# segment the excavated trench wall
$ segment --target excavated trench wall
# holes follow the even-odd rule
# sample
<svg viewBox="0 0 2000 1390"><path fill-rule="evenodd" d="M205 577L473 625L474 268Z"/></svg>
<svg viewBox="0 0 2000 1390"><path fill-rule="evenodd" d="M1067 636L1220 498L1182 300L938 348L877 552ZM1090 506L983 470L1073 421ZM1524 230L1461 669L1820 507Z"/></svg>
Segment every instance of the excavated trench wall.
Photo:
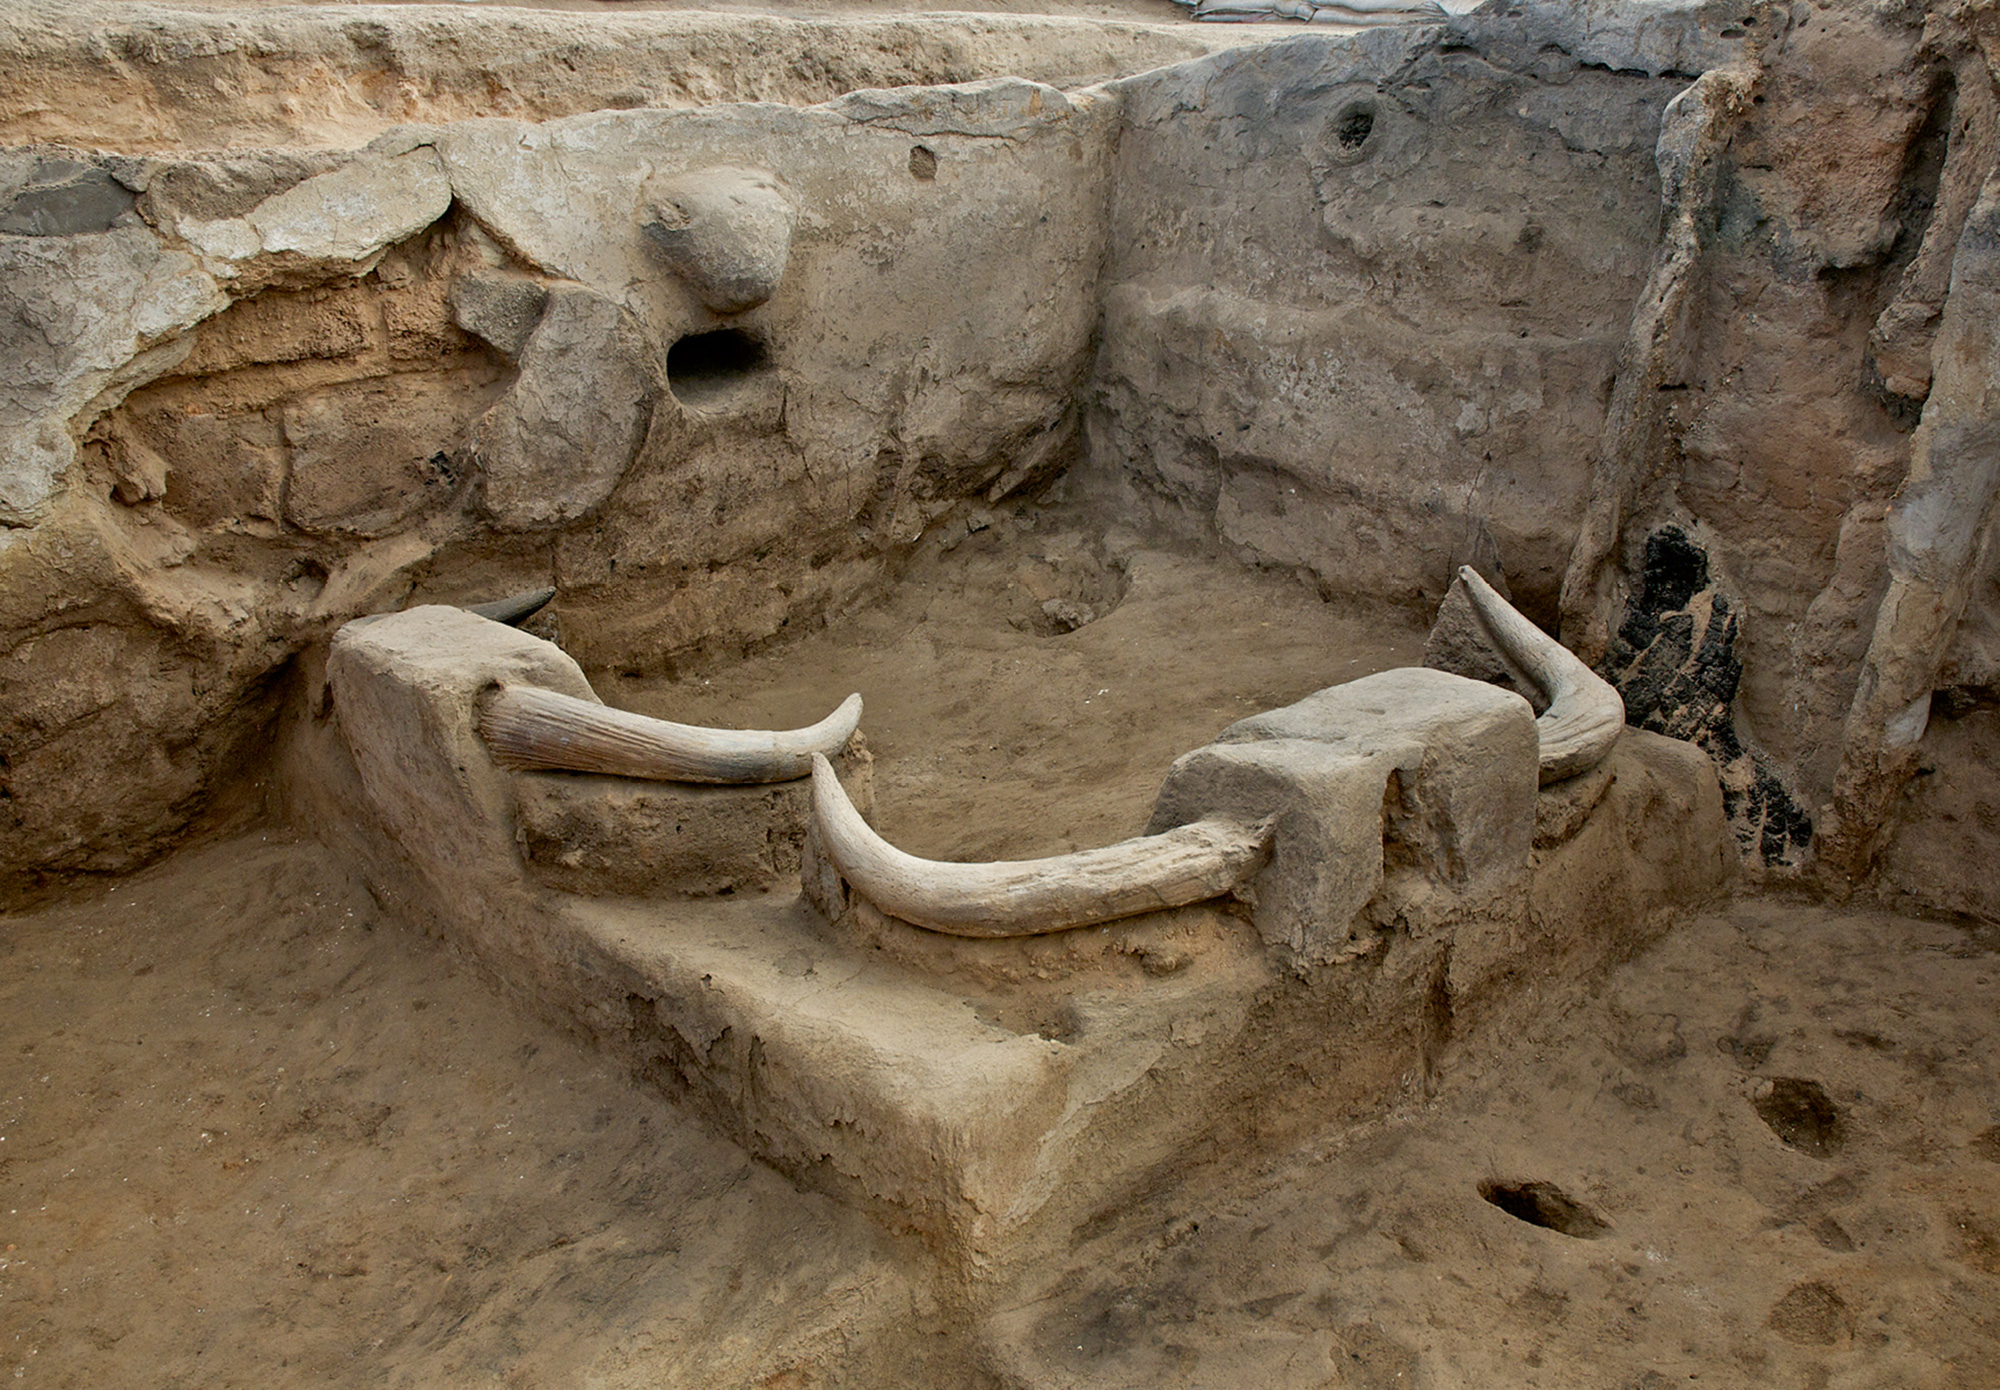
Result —
<svg viewBox="0 0 2000 1390"><path fill-rule="evenodd" d="M316 704L326 636L357 613L555 583L554 627L587 667L652 671L783 637L888 580L907 542L956 504L1033 491L1065 470L1160 522L1224 536L1252 563L1303 568L1332 596L1427 605L1469 561L1621 684L1635 723L1699 740L1722 766L1740 843L1753 860L1867 872L1946 908L1996 910L1974 872L2000 823L1991 799L1994 581L1990 317L1995 25L1988 10L1527 4L1434 26L1288 39L1085 89L1012 81L848 95L824 105L602 110L764 94L754 83L618 94L621 68L566 18L509 19L524 52L564 52L573 80L516 77L498 29L454 55L432 16L314 18L282 63L269 19L140 15L98 47L42 7L8 24L34 91L6 115L0 197L0 857L13 884L143 863L250 767L282 703ZM780 273L745 300L713 248L689 252L688 221L762 179L776 189ZM208 73L258 114L222 154L144 153L207 138L176 75ZM49 101L67 52L94 83L134 94L101 139ZM1095 31L1097 71L1123 71L1165 40ZM933 74L881 66L856 39L847 68L778 89ZM281 66L322 66L321 102L272 102ZM480 88L529 119L396 125L483 109ZM1041 67L1002 45L950 59Z"/></svg>
<svg viewBox="0 0 2000 1390"><path fill-rule="evenodd" d="M1433 607L1456 562L1473 562L1620 687L1633 724L1697 741L1719 765L1737 843L1749 865L1879 882L1928 905L1991 915L1997 901L1978 870L2000 817L1992 794L1996 599L1990 257L1996 126L1990 7L1574 6L1488 5L1439 42L1416 30L1379 30L1333 48L1303 40L1226 54L1126 80L1102 334L1087 415L1091 466L1135 506L1222 535L1256 563L1303 567L1329 593Z"/></svg>
<svg viewBox="0 0 2000 1390"><path fill-rule="evenodd" d="M269 720L275 683L346 618L432 594L451 599L554 582L564 642L587 663L659 671L693 651L756 643L845 601L881 575L881 560L960 496L1033 484L1059 465L1088 361L1113 106L1012 79L970 87L856 95L822 108L744 106L592 115L538 125L483 120L394 133L355 153L98 160L73 151L19 152L7 166L10 216L39 224L5 240L14 354L37 370L8 402L5 565L6 862L25 870L122 869L158 852ZM673 266L682 214L721 187L726 201L763 180L787 241L770 284L721 289ZM692 253L710 269L749 252L729 246Z"/></svg>
<svg viewBox="0 0 2000 1390"><path fill-rule="evenodd" d="M1125 82L1102 343L1092 384L1092 459L1135 483L1135 500L1160 497L1268 563L1308 567L1326 591L1433 611L1459 562L1500 570L1524 609L1550 622L1588 491L1588 469L1634 302L1644 287L1662 200L1654 156L1661 112L1687 79L1607 70L1534 49L1502 23L1445 46L1419 30L1385 29L1338 47L1306 39L1231 53Z"/></svg>

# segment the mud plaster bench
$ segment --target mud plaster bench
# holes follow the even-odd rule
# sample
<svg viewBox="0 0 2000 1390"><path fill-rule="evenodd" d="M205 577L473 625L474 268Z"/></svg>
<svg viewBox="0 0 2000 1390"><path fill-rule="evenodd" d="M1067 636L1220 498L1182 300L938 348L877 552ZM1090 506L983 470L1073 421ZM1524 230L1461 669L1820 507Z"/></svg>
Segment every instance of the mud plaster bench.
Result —
<svg viewBox="0 0 2000 1390"><path fill-rule="evenodd" d="M1711 763L1691 746L1637 731L1595 728L1595 765L1551 778L1545 743L1574 727L1560 687L1541 724L1522 695L1439 670L1385 671L1235 724L1168 771L1147 835L1100 852L1116 872L1188 827L1219 826L1223 887L1088 924L956 932L897 916L931 909L878 888L841 843L841 827L872 840L850 792L866 797L866 752L844 739L809 779L752 787L700 787L595 774L509 771L486 741L497 691L532 690L595 705L582 671L554 645L456 609L422 608L352 623L336 636L328 670L334 707L363 791L351 812L373 876L393 895L524 991L785 1171L921 1235L956 1276L973 1282L1130 1187L1217 1144L1267 1146L1422 1087L1456 1036L1515 1002L1636 950L1663 929L1675 907L1715 890L1734 864ZM1544 650L1512 665L1545 695L1563 683ZM756 849L799 837L804 894L793 891L791 851ZM943 866L948 899L955 871L1016 871L1005 866Z"/></svg>

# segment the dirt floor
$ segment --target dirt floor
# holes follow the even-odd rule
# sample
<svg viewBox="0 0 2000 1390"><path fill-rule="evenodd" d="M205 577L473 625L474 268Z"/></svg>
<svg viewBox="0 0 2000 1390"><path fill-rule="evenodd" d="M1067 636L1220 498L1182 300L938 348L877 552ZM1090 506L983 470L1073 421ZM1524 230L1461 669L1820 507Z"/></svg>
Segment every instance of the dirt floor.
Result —
<svg viewBox="0 0 2000 1390"><path fill-rule="evenodd" d="M176 1385L575 1385L584 1367L645 1369L633 1383L707 1384L711 1358L818 1357L870 1323L902 1289L880 1238L857 1219L788 1185L559 1034L525 1019L437 946L381 920L365 890L319 847L273 833L193 852L100 896L9 921L0 1023L0 1231L0 1347L14 1383L85 1387Z"/></svg>
<svg viewBox="0 0 2000 1390"><path fill-rule="evenodd" d="M607 703L687 723L783 728L812 723L855 690L864 697L863 730L875 755L876 828L909 852L946 859L1022 858L1092 847L1141 833L1172 759L1211 740L1227 724L1334 684L1395 666L1421 664L1425 630L1414 612L1358 610L1327 602L1292 573L1249 571L1226 556L1190 548L1150 548L1134 533L1095 525L1085 513L1021 506L938 527L922 543L886 598L846 615L817 634L749 660L683 671L671 682L589 673Z"/></svg>
<svg viewBox="0 0 2000 1390"><path fill-rule="evenodd" d="M1108 1217L987 1314L957 1321L934 1308L917 1258L825 1199L803 1194L561 1034L521 1014L443 948L384 920L344 867L317 846L271 832L191 851L108 892L10 919L0 940L0 1364L23 1386L255 1385L1297 1387L1989 1387L2000 1358L2000 1083L1992 1065L2000 938L1947 925L1779 902L1744 902L1684 926L1586 1005L1549 1009L1524 1037L1469 1040L1435 1096L1357 1132L1335 1130L1255 1172L1213 1173Z"/></svg>
<svg viewBox="0 0 2000 1390"><path fill-rule="evenodd" d="M1360 1133L1328 1133L1278 1164L1148 1204L1075 1247L1034 1303L996 1317L989 1334L1035 1386L1559 1387L1992 1387L2000 1360L2000 1082L1993 1065L2000 936L1949 925L1776 901L1743 901L1684 925L1585 1004L1548 1010L1522 1037L1474 1040L1445 1062L1439 1095Z"/></svg>
<svg viewBox="0 0 2000 1390"><path fill-rule="evenodd" d="M1810 1390L1992 1390L2000 1375L2000 930L1753 894L1693 917L1613 975L1527 1011L1525 1026L1457 1039L1430 1090L1362 1126L1330 1125L1287 1155L1194 1173L1099 1216L975 1310L944 1303L917 1249L767 1168L519 1003L449 949L381 911L350 865L274 814L118 882L0 917L0 1383L36 1386L770 1387L1295 1390L1648 1390L1715 1385ZM765 654L652 682L592 671L611 702L683 720L782 725L815 720L851 689L865 695L879 829L914 853L979 859L1058 852L1135 834L1169 761L1237 717L1419 655L1416 615L1343 610L1288 575L1064 526L1029 511L938 529L919 547L893 596ZM528 7L605 14L663 10L814 16L909 15L907 0L527 0ZM1172 0L955 0L950 10L1192 25ZM1277 26L1214 26L1217 45L1294 35ZM277 8L266 0L184 0L176 9Z"/></svg>
<svg viewBox="0 0 2000 1390"><path fill-rule="evenodd" d="M978 1311L940 1306L919 1253L783 1179L512 1002L442 946L385 917L343 862L294 832L268 828L194 848L113 888L4 919L0 937L0 1366L22 1386L260 1385L1275 1387L1991 1387L2000 1357L2000 1077L1993 1068L2000 932L1754 898L1691 921L1588 998L1550 999L1517 1034L1461 1039L1434 1093L1360 1129L1332 1127L1279 1161L1197 1175L1101 1217ZM1119 537L1091 542L1031 511L939 531L913 558L893 596L799 643L664 684L608 680L608 698L678 717L795 723L860 688L878 764L879 823L921 853L1029 854L1133 834L1169 759L1243 713L1414 656L1421 636L1402 614L1347 614L1292 578Z"/></svg>

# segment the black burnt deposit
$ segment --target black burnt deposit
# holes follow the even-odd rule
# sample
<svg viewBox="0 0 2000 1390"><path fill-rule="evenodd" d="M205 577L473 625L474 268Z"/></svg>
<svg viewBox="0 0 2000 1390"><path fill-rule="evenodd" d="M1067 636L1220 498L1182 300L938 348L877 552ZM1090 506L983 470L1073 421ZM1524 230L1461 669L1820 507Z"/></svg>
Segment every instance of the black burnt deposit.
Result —
<svg viewBox="0 0 2000 1390"><path fill-rule="evenodd" d="M1723 768L1724 802L1744 854L1774 865L1794 862L1805 854L1812 841L1812 824L1768 756L1742 739L1735 724L1735 707L1743 675L1740 600L1731 597L1714 578L1706 549L1684 527L1667 525L1646 538L1641 584L1605 657L1604 672L1621 691L1629 724L1697 743Z"/></svg>

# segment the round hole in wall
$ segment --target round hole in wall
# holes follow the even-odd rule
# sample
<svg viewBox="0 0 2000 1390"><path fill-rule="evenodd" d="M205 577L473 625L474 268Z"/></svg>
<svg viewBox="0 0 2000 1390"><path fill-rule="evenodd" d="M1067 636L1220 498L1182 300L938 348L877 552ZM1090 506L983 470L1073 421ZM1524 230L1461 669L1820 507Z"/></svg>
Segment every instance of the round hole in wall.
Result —
<svg viewBox="0 0 2000 1390"><path fill-rule="evenodd" d="M1375 101L1365 98L1348 102L1337 111L1328 126L1328 145L1334 162L1345 164L1358 162L1370 153L1369 144L1378 127L1378 111Z"/></svg>
<svg viewBox="0 0 2000 1390"><path fill-rule="evenodd" d="M674 344L667 355L668 388L683 405L696 408L711 408L725 404L771 366L765 344L749 332L734 327L686 336Z"/></svg>

